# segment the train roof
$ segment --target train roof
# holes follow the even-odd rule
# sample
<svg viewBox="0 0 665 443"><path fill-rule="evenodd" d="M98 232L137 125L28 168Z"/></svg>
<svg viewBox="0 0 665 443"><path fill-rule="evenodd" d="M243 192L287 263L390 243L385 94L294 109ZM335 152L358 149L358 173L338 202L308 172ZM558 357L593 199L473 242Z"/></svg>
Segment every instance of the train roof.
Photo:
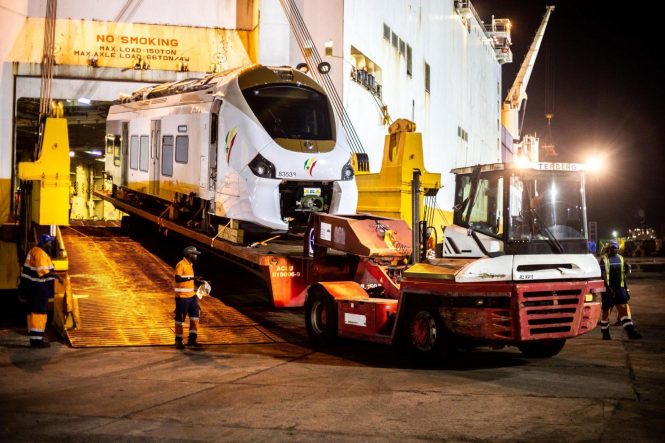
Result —
<svg viewBox="0 0 665 443"><path fill-rule="evenodd" d="M220 73L210 74L202 78L191 78L140 88L129 95L116 100L115 103L127 103L180 94L199 91L213 88L221 83L226 83L236 77L241 90L267 84L287 84L292 83L305 86L315 90L325 95L325 91L321 86L308 76L300 71L287 66L272 67L255 64L250 66L230 69Z"/></svg>

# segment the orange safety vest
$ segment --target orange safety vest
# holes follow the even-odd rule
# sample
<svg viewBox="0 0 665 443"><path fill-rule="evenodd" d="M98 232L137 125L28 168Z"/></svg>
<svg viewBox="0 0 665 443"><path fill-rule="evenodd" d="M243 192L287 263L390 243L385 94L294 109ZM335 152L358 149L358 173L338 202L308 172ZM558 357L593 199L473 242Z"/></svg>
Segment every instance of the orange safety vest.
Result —
<svg viewBox="0 0 665 443"><path fill-rule="evenodd" d="M37 246L34 246L28 253L21 273L21 277L35 282L42 283L49 281L54 280L54 276L44 277L44 276L54 270L54 266L50 257L44 250Z"/></svg>
<svg viewBox="0 0 665 443"><path fill-rule="evenodd" d="M189 281L175 282L175 296L179 298L189 298L195 295L195 284L193 280L187 280ZM194 271L192 263L184 257L176 266L175 271L175 275L185 278L190 277L194 277Z"/></svg>

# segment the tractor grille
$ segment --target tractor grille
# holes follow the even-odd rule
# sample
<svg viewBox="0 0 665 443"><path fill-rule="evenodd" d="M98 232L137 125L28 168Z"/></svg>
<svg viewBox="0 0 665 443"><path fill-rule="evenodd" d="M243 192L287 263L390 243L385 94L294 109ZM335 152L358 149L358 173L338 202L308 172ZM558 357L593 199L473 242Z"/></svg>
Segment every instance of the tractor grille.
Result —
<svg viewBox="0 0 665 443"><path fill-rule="evenodd" d="M555 338L559 336L564 337L574 331L575 320L581 301L582 289L569 289L534 291L527 290L519 293L521 311L521 326L522 338Z"/></svg>

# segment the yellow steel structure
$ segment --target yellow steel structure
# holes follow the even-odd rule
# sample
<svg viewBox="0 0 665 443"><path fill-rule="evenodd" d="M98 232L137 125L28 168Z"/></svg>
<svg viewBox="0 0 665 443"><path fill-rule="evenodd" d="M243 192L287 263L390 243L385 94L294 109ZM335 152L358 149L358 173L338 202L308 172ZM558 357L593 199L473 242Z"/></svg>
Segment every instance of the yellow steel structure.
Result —
<svg viewBox="0 0 665 443"><path fill-rule="evenodd" d="M66 118L46 118L40 156L35 162L20 162L18 170L19 179L25 181L33 181L32 198L32 221L39 225L69 225L69 211L70 163L67 122Z"/></svg>
<svg viewBox="0 0 665 443"><path fill-rule="evenodd" d="M7 241L0 239L0 290L8 289L12 290L17 288L17 284L20 271L19 265L17 261L17 246L15 241ZM3 230L6 228L3 225Z"/></svg>
<svg viewBox="0 0 665 443"><path fill-rule="evenodd" d="M389 133L385 138L382 166L380 173L357 174L356 179L359 193L357 211L361 213L370 213L378 216L405 220L411 227L412 215L411 183L414 169L419 169L421 173L421 195L420 199L421 219L424 211L423 196L430 193L434 194L441 186L441 173L430 173L425 170L422 146L422 134L415 131L416 127L415 123L405 119L398 119L389 128Z"/></svg>
<svg viewBox="0 0 665 443"><path fill-rule="evenodd" d="M64 283L55 282L54 307L54 325L63 333L68 329L75 328L79 324L77 302L73 299L70 279L67 274L69 263L59 226L69 225L69 206L70 164L67 120L62 117L62 105L57 105L52 107L56 116L45 120L39 159L33 162L19 162L18 174L21 181L33 181L32 191L28 195L31 200L30 212L21 216L31 216L25 223L34 222L34 235L44 230L38 226L51 226L50 232L56 236L56 253L52 260L56 272L63 274Z"/></svg>

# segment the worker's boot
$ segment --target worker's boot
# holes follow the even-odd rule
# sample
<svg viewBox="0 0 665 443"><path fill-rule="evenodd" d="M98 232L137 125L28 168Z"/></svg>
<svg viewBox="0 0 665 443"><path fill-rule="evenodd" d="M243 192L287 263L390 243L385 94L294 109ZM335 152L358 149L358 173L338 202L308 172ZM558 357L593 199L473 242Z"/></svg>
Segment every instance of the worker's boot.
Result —
<svg viewBox="0 0 665 443"><path fill-rule="evenodd" d="M201 344L197 342L196 337L192 338L193 337L190 337L187 343L187 347L194 349L202 349L202 345Z"/></svg>
<svg viewBox="0 0 665 443"><path fill-rule="evenodd" d="M185 346L183 342L182 338L177 338L175 342L175 345L176 349L182 350L185 349Z"/></svg>
<svg viewBox="0 0 665 443"><path fill-rule="evenodd" d="M624 326L624 327L628 335L629 340L630 339L641 339L642 335L636 331L636 330L633 324L631 324Z"/></svg>
<svg viewBox="0 0 665 443"><path fill-rule="evenodd" d="M605 340L611 340L609 325L609 321L601 321L600 323L601 327L602 339Z"/></svg>
<svg viewBox="0 0 665 443"><path fill-rule="evenodd" d="M37 340L31 339L30 342L30 347L33 348L46 348L50 347L50 342L43 340Z"/></svg>
<svg viewBox="0 0 665 443"><path fill-rule="evenodd" d="M190 325L187 346L192 349L201 349L202 347L197 341L198 333L198 329L199 321L197 317L193 317L195 318L190 318Z"/></svg>

